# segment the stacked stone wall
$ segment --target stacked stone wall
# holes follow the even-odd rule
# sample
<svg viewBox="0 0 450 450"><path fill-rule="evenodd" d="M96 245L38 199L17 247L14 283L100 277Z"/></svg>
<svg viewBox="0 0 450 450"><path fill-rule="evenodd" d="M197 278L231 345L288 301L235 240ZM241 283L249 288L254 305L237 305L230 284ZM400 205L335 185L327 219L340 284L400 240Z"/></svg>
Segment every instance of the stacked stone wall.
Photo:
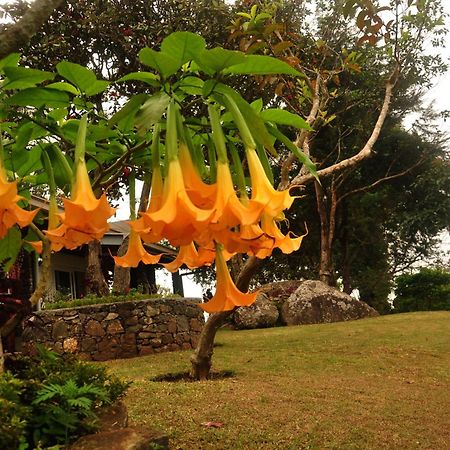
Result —
<svg viewBox="0 0 450 450"><path fill-rule="evenodd" d="M23 334L23 352L28 353L33 352L36 343L40 343L60 353L74 353L86 360L106 360L132 357L167 351L190 349L196 346L204 321L203 311L196 306L198 299L175 298L173 299L155 299L88 306L55 310L46 310L38 312L26 322Z"/></svg>

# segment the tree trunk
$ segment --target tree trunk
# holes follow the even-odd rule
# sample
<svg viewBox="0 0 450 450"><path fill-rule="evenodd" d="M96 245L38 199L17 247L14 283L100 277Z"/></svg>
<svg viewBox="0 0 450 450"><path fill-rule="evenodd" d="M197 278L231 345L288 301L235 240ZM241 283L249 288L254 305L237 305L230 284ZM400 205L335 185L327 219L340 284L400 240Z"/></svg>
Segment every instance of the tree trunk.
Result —
<svg viewBox="0 0 450 450"><path fill-rule="evenodd" d="M115 264L114 267L113 292L117 294L126 294L130 287L130 279L131 281L130 268L128 267L122 267ZM128 243L129 239L125 238L119 248L116 256L124 256L127 251L128 247Z"/></svg>
<svg viewBox="0 0 450 450"><path fill-rule="evenodd" d="M226 320L237 308L234 308L233 310L216 313L210 315L201 332L199 341L194 353L191 357L191 377L197 380L204 380L208 379L212 365L212 360L215 336L220 327L224 324ZM247 291L251 280L261 264L262 261L254 257L250 257L245 264L236 282L236 286L243 292Z"/></svg>
<svg viewBox="0 0 450 450"><path fill-rule="evenodd" d="M21 47L27 44L36 33L49 18L55 9L56 9L64 2L61 0L35 0L19 21L9 26L0 34L0 60L11 53L20 51Z"/></svg>
<svg viewBox="0 0 450 450"><path fill-rule="evenodd" d="M331 258L330 223L327 208L327 199L324 194L322 186L316 181L315 182L316 200L318 212L320 220L320 253L319 280L331 286L333 285L333 279Z"/></svg>
<svg viewBox="0 0 450 450"><path fill-rule="evenodd" d="M105 296L109 294L109 289L104 277L101 267L101 245L100 241L91 241L88 245L88 266L86 270L86 283L87 293L92 294L99 296Z"/></svg>

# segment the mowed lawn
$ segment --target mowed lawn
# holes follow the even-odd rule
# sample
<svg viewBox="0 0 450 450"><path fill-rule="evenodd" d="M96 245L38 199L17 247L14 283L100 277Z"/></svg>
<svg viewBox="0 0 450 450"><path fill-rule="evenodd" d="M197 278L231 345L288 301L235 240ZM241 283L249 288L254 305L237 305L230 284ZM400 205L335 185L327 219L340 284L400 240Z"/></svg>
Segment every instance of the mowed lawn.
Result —
<svg viewBox="0 0 450 450"><path fill-rule="evenodd" d="M188 370L190 351L160 354L138 358L108 362L110 369L121 377L134 381L125 399L133 424L156 427L169 434L172 449L320 449L325 448L348 449L450 449L450 312L427 312L395 315L342 323L276 328L250 331L219 331L214 357L214 370L234 370L235 377L220 380L194 383L180 382L151 382L150 378L167 373ZM210 421L223 422L222 428L207 428L201 424Z"/></svg>

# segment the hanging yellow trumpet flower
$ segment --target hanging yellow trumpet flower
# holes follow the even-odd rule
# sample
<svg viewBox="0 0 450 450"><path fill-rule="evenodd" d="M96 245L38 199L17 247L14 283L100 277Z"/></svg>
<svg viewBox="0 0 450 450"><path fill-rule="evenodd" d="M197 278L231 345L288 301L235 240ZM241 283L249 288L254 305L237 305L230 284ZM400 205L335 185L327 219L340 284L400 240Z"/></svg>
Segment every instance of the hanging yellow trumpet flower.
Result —
<svg viewBox="0 0 450 450"><path fill-rule="evenodd" d="M113 257L117 265L124 267L137 267L141 261L145 264L157 264L161 258L161 254L153 255L147 252L143 246L141 239L138 233L132 229L130 233L129 238L128 248L126 253L123 257L117 256Z"/></svg>
<svg viewBox="0 0 450 450"><path fill-rule="evenodd" d="M9 229L16 224L22 227L29 225L33 220L39 209L32 211L26 211L18 206L17 203L24 198L17 194L17 181L9 182L7 181L6 172L3 165L3 155L0 155L0 239L5 237Z"/></svg>
<svg viewBox="0 0 450 450"><path fill-rule="evenodd" d="M239 306L250 306L256 299L258 293L243 293L237 289L231 278L224 258L220 246L217 246L216 251L216 272L217 276L216 280L216 292L210 301L204 304L198 304L206 312L211 313L231 310Z"/></svg>
<svg viewBox="0 0 450 450"><path fill-rule="evenodd" d="M98 200L93 193L84 158L84 150L87 122L86 115L80 121L75 154L76 166L75 180L72 185L71 200L67 199L63 199L65 212L59 215L61 225L53 230L48 230L46 233L50 240L56 244L60 244L69 249L74 249L93 240L98 240L102 238L105 233L109 228L107 221L115 212L114 208L110 207L104 193Z"/></svg>

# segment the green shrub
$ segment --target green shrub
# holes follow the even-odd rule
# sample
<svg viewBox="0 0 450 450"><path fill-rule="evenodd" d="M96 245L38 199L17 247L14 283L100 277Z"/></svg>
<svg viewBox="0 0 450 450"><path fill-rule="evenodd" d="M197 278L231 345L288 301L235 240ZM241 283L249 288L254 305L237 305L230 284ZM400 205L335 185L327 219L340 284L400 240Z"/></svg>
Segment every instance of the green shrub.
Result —
<svg viewBox="0 0 450 450"><path fill-rule="evenodd" d="M46 302L43 309L54 309L69 308L92 305L114 303L132 301L136 301L154 298L164 298L165 296L158 294L151 294L132 293L124 295L118 295L112 294L107 296L99 297L92 295L85 296L85 298L69 300L60 300L52 302ZM169 297L180 297L176 293Z"/></svg>
<svg viewBox="0 0 450 450"><path fill-rule="evenodd" d="M428 310L450 310L450 272L440 269L422 268L419 272L412 274L405 274L397 277L395 281L396 285L395 292L396 297L394 301L395 312L423 311Z"/></svg>
<svg viewBox="0 0 450 450"><path fill-rule="evenodd" d="M40 346L36 357L18 356L9 362L9 371L0 377L0 443L0 449L30 448L66 444L82 435L96 430L96 413L101 407L112 403L122 396L129 385L113 375L108 374L105 367L97 366L80 361L73 356L63 357Z"/></svg>

